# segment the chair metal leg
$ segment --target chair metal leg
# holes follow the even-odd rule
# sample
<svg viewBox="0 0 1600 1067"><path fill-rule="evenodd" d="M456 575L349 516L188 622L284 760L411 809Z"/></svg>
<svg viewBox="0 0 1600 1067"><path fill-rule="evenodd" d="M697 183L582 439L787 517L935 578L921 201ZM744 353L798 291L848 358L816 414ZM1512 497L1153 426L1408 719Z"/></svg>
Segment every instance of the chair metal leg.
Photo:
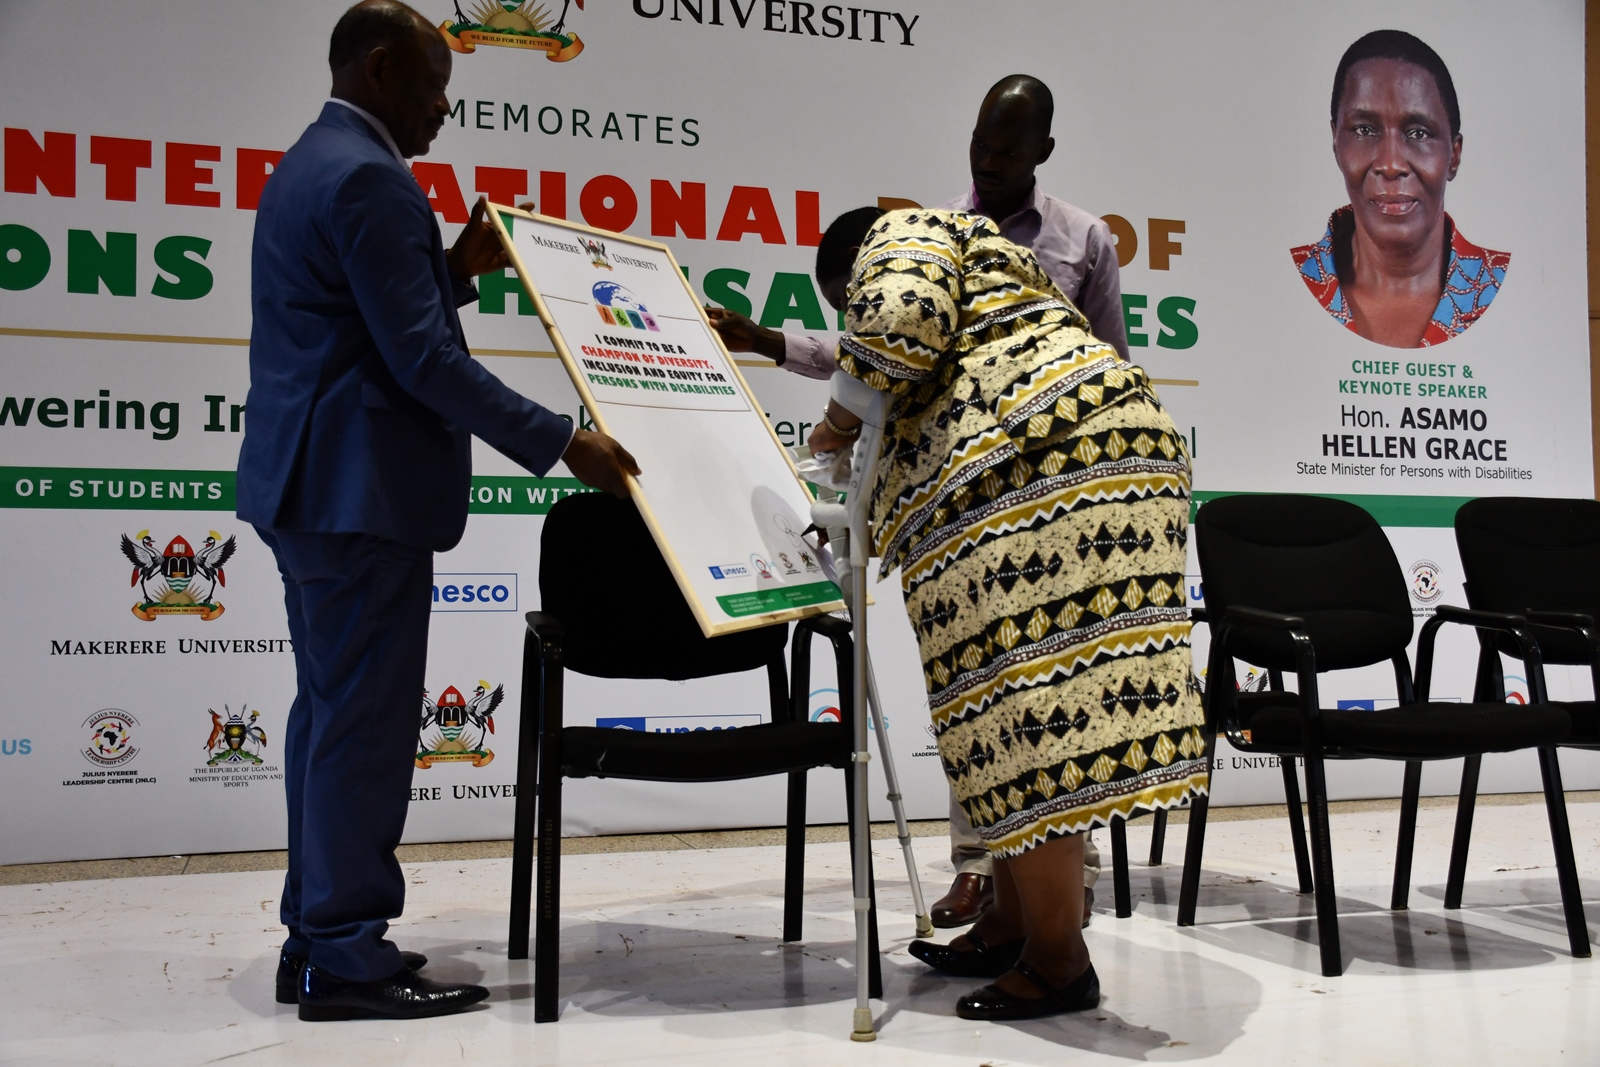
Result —
<svg viewBox="0 0 1600 1067"><path fill-rule="evenodd" d="M536 1023L552 1022L558 1019L561 830L562 826L562 780L561 761L564 685L559 650L545 677L539 765L537 871L537 888L534 941L534 1018Z"/></svg>
<svg viewBox="0 0 1600 1067"><path fill-rule="evenodd" d="M798 771L788 775L785 839L784 900L782 939L786 942L798 941L802 938L807 781L807 772ZM771 722L802 722L806 713L805 703L810 687L810 630L798 626L792 638L791 665L786 669L781 653L768 663Z"/></svg>
<svg viewBox="0 0 1600 1067"><path fill-rule="evenodd" d="M562 780L558 772L541 783L539 802L540 832L538 842L538 895L536 905L534 947L534 998L535 1022L552 1022L558 1019L560 884L560 837Z"/></svg>
<svg viewBox="0 0 1600 1067"><path fill-rule="evenodd" d="M1464 761L1444 902L1445 909L1459 909L1461 905L1482 760L1481 756L1468 756Z"/></svg>
<svg viewBox="0 0 1600 1067"><path fill-rule="evenodd" d="M1547 810L1571 952L1574 957L1586 958L1592 954L1581 892L1572 845L1557 751L1556 747L1543 747L1538 750Z"/></svg>
<svg viewBox="0 0 1600 1067"><path fill-rule="evenodd" d="M1194 926L1196 913L1208 807L1208 796L1195 796L1191 803L1178 912L1177 925L1181 927Z"/></svg>
<svg viewBox="0 0 1600 1067"><path fill-rule="evenodd" d="M1295 757L1280 756L1279 761L1284 787L1286 805L1290 824L1291 841L1295 859L1299 890L1303 894L1311 894L1314 889L1313 873L1307 846L1303 808Z"/></svg>
<svg viewBox="0 0 1600 1067"><path fill-rule="evenodd" d="M1405 768L1400 813L1399 829L1391 899L1391 910L1407 910L1410 885L1422 767L1421 761L1408 761Z"/></svg>
<svg viewBox="0 0 1600 1067"><path fill-rule="evenodd" d="M869 905L868 916L868 996L875 999L882 999L881 956L879 944L876 897L870 838L866 849L867 863L867 878ZM847 823L852 859L855 854L854 796L852 786L852 770L846 770L845 775L847 806Z"/></svg>
<svg viewBox="0 0 1600 1067"><path fill-rule="evenodd" d="M807 772L799 771L788 774L787 818L785 836L785 868L783 924L782 939L786 942L801 941L803 925L803 886L806 833Z"/></svg>
<svg viewBox="0 0 1600 1067"><path fill-rule="evenodd" d="M1168 811L1164 809L1159 809L1154 812L1152 822L1152 837L1148 863L1150 867L1160 866L1163 861L1164 842L1168 821Z"/></svg>
<svg viewBox="0 0 1600 1067"><path fill-rule="evenodd" d="M879 999L883 998L883 987L881 967L881 956L878 927L878 912L876 900L875 882L871 850L869 843L868 856L868 883L870 904L868 917L869 929L869 997Z"/></svg>
<svg viewBox="0 0 1600 1067"><path fill-rule="evenodd" d="M1464 762L1443 906L1449 910L1460 909L1462 899L1482 761L1481 756L1468 756ZM1480 636L1480 655L1473 699L1480 702L1505 702L1504 678L1499 652L1493 643Z"/></svg>
<svg viewBox="0 0 1600 1067"><path fill-rule="evenodd" d="M1322 971L1323 976L1333 977L1342 973L1342 961L1331 855L1331 842L1326 784L1322 757L1318 754L1306 757L1307 790L1310 807L1311 841L1315 875L1314 879Z"/></svg>
<svg viewBox="0 0 1600 1067"><path fill-rule="evenodd" d="M1126 821L1119 817L1112 817L1109 826L1113 863L1113 877L1115 912L1117 918L1126 918L1132 915L1131 890L1129 879L1129 868L1128 849L1126 837Z"/></svg>
<svg viewBox="0 0 1600 1067"><path fill-rule="evenodd" d="M528 958L532 902L534 854L536 830L536 806L538 745L542 706L541 700L543 668L539 644L530 631L525 640L516 778L508 942L507 959L519 960Z"/></svg>

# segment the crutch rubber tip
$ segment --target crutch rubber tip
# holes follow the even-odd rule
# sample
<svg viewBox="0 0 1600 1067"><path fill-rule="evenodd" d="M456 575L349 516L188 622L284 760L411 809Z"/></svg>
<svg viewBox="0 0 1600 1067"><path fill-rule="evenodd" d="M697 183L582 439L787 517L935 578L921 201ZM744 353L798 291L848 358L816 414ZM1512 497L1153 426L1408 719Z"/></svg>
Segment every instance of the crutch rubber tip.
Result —
<svg viewBox="0 0 1600 1067"><path fill-rule="evenodd" d="M918 915L916 918L916 934L917 938L928 938L934 936L934 927L929 916L925 915Z"/></svg>
<svg viewBox="0 0 1600 1067"><path fill-rule="evenodd" d="M852 1041L863 1042L875 1041L876 1035L873 1026L872 1014L870 1008L855 1008L853 1030L850 1036Z"/></svg>

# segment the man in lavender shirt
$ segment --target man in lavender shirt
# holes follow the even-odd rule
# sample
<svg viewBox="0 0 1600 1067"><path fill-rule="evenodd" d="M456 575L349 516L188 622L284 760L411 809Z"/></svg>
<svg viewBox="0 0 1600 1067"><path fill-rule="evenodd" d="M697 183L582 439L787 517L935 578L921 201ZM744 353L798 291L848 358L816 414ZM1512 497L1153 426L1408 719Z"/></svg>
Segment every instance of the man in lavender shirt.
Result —
<svg viewBox="0 0 1600 1067"><path fill-rule="evenodd" d="M972 182L969 192L944 204L943 208L980 213L996 221L1004 237L1033 251L1051 280L1088 318L1093 335L1128 358L1117 255L1110 229L1100 218L1038 190L1034 170L1048 160L1056 144L1050 134L1053 111L1052 93L1039 79L1024 75L1010 75L996 83L985 96L971 137L969 153ZM760 326L734 311L712 308L711 319L729 350L764 355L785 369L812 378L827 379L836 371L837 336L820 337L782 333ZM952 861L958 874L949 892L930 909L934 926L957 927L973 923L992 895L992 866L983 843L952 794L950 802ZM1099 873L1099 856L1091 838L1086 843L1085 886L1093 887ZM1084 921L1087 925L1093 898L1092 889L1086 887Z"/></svg>

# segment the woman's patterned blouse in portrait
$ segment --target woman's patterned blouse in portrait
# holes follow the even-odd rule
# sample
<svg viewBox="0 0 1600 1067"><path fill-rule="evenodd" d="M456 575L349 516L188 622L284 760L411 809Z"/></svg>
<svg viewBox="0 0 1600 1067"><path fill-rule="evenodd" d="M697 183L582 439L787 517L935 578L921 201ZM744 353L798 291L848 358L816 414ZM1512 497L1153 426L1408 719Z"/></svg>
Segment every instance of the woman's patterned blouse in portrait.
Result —
<svg viewBox="0 0 1600 1067"><path fill-rule="evenodd" d="M1503 285L1512 254L1486 249L1468 242L1446 213L1446 223L1450 249L1441 297L1418 347L1436 346L1464 332L1483 315ZM1320 242L1290 249L1303 283L1331 316L1355 332L1354 316L1341 288L1336 263L1336 247L1343 247L1337 259L1346 259L1354 225L1352 208L1345 206L1334 212Z"/></svg>

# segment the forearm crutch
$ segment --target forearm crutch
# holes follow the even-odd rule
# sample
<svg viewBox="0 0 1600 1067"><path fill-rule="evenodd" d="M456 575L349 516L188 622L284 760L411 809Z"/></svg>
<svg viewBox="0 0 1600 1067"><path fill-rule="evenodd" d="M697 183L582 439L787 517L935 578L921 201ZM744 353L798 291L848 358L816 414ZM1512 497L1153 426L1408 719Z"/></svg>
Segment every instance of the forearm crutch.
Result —
<svg viewBox="0 0 1600 1067"><path fill-rule="evenodd" d="M887 728L869 649L867 657L868 701L874 729L877 735L880 757L883 761L888 792L912 894L917 937L931 937L934 931L925 903L917 864ZM830 537L840 546L848 545L848 507L826 514L841 519L839 525L828 527ZM825 504L837 504L837 493L825 487L818 487L818 501ZM841 552L838 570L843 588L850 565L846 552ZM876 433L867 443L875 450L882 433ZM864 492L859 498L865 507L868 496Z"/></svg>
<svg viewBox="0 0 1600 1067"><path fill-rule="evenodd" d="M932 925L926 914L913 850L870 659L867 637L866 578L870 558L869 509L882 430L864 423L862 437L857 441L845 506L831 492L812 506L813 522L826 529L835 548L836 573L850 608L855 661L852 681L855 715L852 759L854 901L857 941L857 998L851 1038L859 1042L876 1040L868 994L868 915L870 900L867 881L869 838L867 776L868 750L866 717L859 709L868 709L877 733L891 802L906 863L916 911L918 937L932 934Z"/></svg>

